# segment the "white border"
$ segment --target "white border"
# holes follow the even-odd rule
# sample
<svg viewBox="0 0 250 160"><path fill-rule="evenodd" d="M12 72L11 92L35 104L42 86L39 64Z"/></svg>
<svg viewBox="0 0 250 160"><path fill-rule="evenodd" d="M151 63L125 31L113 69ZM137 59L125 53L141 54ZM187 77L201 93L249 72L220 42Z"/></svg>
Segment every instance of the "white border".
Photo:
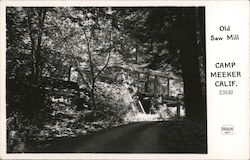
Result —
<svg viewBox="0 0 250 160"><path fill-rule="evenodd" d="M0 1L0 22L1 26L0 35L1 35L0 42L1 47L0 68L2 76L0 76L0 85L1 89L0 96L0 112L1 130L0 135L1 139L0 152L0 158L7 159L249 159L249 103L248 99L249 95L249 81L248 83L249 75L249 1L162 1L106 1L96 0L94 1ZM5 36L5 6L91 6L121 6L125 7L134 6L205 6L206 10L206 28L207 82L207 87L208 133L208 154L83 154L25 154L6 154L6 126L5 119L6 121L5 94ZM233 98L223 97L215 95L217 91L213 84L214 80L209 77L209 72L214 70L213 63L223 59L226 61L229 60L236 59L239 69L243 75L240 81L242 85L236 92ZM209 35L214 34L221 34L217 29L218 24L233 25L235 28L235 32L239 32L240 36L242 37L241 44L237 44L237 48L229 47L236 44L211 43ZM233 124L236 130L234 136L221 136L219 129L222 123ZM228 115L233 115L233 113L237 112L236 107L242 107L239 112L236 118L228 119ZM236 103L238 99L241 103ZM228 106L225 108L219 106ZM228 48L230 49L223 50L223 49Z"/></svg>

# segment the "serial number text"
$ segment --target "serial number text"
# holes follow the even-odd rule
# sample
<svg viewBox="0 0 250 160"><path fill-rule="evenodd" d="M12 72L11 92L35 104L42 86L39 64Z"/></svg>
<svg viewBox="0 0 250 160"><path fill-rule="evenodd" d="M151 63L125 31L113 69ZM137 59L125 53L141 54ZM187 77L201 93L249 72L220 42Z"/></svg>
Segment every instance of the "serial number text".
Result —
<svg viewBox="0 0 250 160"><path fill-rule="evenodd" d="M233 90L219 90L219 95L233 95Z"/></svg>

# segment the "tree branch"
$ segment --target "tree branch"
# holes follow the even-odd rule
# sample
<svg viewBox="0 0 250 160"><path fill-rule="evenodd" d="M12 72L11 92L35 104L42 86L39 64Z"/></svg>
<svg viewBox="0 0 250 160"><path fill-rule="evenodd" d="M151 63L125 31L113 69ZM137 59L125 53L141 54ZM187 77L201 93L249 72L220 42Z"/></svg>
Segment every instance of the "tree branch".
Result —
<svg viewBox="0 0 250 160"><path fill-rule="evenodd" d="M75 64L75 66L77 69L78 73L79 73L81 78L85 84L86 84L89 89L92 89L88 82L87 83L87 79L86 81L83 75L80 70L79 65L78 67L78 63L76 59L73 54L73 51L69 44L67 40L63 35L60 29L57 25L54 25L59 32L59 33L63 39L66 44L66 45L68 49L72 54L71 56ZM56 21L55 24L57 24Z"/></svg>
<svg viewBox="0 0 250 160"><path fill-rule="evenodd" d="M94 79L95 81L94 76L94 68L92 60L92 56L90 50L90 42L87 36L86 30L84 28L83 31L86 39L87 45L87 51L89 59L90 70L92 83L94 83Z"/></svg>
<svg viewBox="0 0 250 160"><path fill-rule="evenodd" d="M96 80L98 78L102 71L104 71L107 67L111 56L111 52L109 52L108 57L106 63L102 69L95 75L94 80Z"/></svg>
<svg viewBox="0 0 250 160"><path fill-rule="evenodd" d="M111 55L111 51L109 52L108 53L108 57L106 62L103 68L95 75L94 80L95 80L100 76L101 72L103 72L107 67L110 60ZM109 43L109 48L111 48L112 36L112 35L111 33L109 39L110 45Z"/></svg>

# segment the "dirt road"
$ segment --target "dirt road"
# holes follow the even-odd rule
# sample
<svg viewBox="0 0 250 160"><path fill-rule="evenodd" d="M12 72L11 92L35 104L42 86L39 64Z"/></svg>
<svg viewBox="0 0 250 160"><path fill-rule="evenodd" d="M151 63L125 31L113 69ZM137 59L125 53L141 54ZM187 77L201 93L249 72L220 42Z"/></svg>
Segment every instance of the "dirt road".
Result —
<svg viewBox="0 0 250 160"><path fill-rule="evenodd" d="M193 125L177 122L140 122L113 128L100 131L82 137L72 138L57 142L39 151L39 152L54 153L206 153L206 135L203 131L202 127Z"/></svg>

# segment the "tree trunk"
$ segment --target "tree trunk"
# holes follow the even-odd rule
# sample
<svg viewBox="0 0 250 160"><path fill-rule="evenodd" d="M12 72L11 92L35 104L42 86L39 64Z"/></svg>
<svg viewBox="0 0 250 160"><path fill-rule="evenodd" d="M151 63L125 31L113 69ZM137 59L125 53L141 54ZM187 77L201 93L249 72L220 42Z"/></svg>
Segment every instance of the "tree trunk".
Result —
<svg viewBox="0 0 250 160"><path fill-rule="evenodd" d="M96 109L95 94L95 81L92 81L91 95L92 102L93 108L94 109Z"/></svg>
<svg viewBox="0 0 250 160"><path fill-rule="evenodd" d="M26 108L25 113L27 113L27 117L32 117L34 112L41 107L42 100L41 98L39 82L40 70L41 47L43 30L44 21L46 13L46 10L42 8L39 8L37 17L32 17L32 13L35 14L35 9L30 10L32 9L27 10L28 20L29 31L31 42L31 47L32 65L32 69L31 67L32 73L32 77L31 82L28 87L27 94L27 98L25 103L27 106L27 110ZM34 23L38 23L37 28L33 28L35 27ZM35 30L38 30L38 33L35 32ZM36 21L38 18L38 22Z"/></svg>
<svg viewBox="0 0 250 160"><path fill-rule="evenodd" d="M41 8L39 8L38 11L38 35L37 42L36 53L35 51L36 55L36 62L35 66L36 70L36 80L35 78L36 83L39 83L40 69L41 63L40 65L41 53L41 47L43 31L42 32L44 24L44 23L46 12L46 10Z"/></svg>
<svg viewBox="0 0 250 160"><path fill-rule="evenodd" d="M90 48L90 39L87 38L86 33L85 31L85 36L87 40L87 51L89 59L90 74L91 86L91 94L92 106L93 104L92 109L94 110L96 109L95 96L95 77L94 68L94 64L92 60L92 56Z"/></svg>
<svg viewBox="0 0 250 160"><path fill-rule="evenodd" d="M201 83L198 58L199 54L198 53L199 51L197 47L196 24L196 20L194 14L194 12L191 8L190 10L186 9L185 15L181 21L179 25L180 25L180 36L181 34L179 41L181 42L180 46L181 50L181 56L180 56L182 68L182 73L184 84L184 99L186 112L186 116L188 119L199 120L206 120L206 105L202 102L204 102L202 95L201 88Z"/></svg>
<svg viewBox="0 0 250 160"><path fill-rule="evenodd" d="M35 42L33 30L32 24L31 11L29 8L27 11L28 20L29 32L29 33L31 44L31 60L32 60L31 64L32 62L31 67L31 74L32 80L30 81L34 81L35 73L35 49L36 51L35 46Z"/></svg>

